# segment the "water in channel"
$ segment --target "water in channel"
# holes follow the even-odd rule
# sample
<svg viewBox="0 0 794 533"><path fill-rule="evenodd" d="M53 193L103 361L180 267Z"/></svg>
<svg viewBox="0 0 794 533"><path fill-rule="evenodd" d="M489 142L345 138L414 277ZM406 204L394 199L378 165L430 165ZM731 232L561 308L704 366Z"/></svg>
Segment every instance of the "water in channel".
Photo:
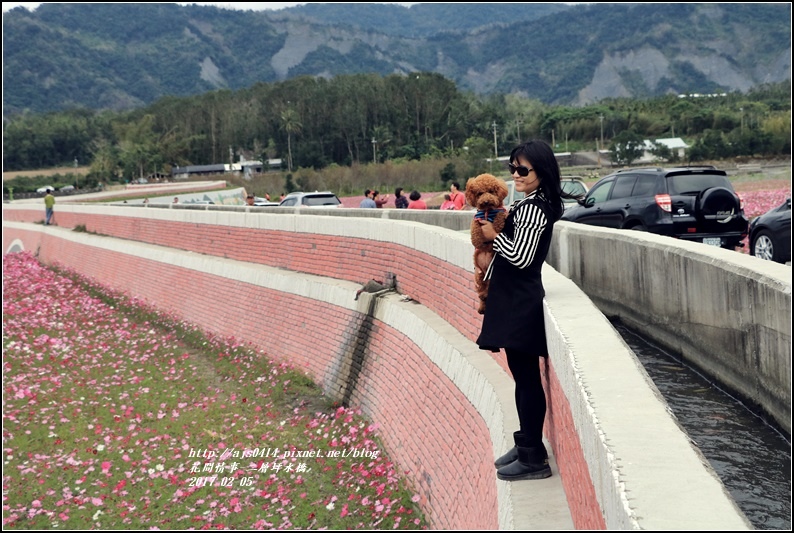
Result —
<svg viewBox="0 0 794 533"><path fill-rule="evenodd" d="M791 449L790 438L768 424L727 393L675 356L642 338L617 320L613 320L613 325L636 355L689 436L697 445L754 528L760 530L791 530Z"/></svg>

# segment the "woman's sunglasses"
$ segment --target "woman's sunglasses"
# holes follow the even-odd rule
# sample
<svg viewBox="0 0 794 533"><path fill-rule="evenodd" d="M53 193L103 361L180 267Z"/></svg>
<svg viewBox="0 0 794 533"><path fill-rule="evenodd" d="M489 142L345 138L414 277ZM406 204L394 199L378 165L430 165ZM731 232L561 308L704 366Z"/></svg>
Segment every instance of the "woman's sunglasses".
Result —
<svg viewBox="0 0 794 533"><path fill-rule="evenodd" d="M518 172L519 176L524 177L528 176L534 169L528 168L522 165L517 166L509 162L508 167L511 175L516 172Z"/></svg>

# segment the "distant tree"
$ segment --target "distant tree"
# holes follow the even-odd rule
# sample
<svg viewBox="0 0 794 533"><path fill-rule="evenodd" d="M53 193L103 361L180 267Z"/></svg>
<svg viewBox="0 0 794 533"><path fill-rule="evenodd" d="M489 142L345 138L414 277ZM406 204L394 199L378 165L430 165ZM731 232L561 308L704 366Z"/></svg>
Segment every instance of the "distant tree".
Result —
<svg viewBox="0 0 794 533"><path fill-rule="evenodd" d="M104 138L96 139L92 144L92 154L93 158L90 167L90 176L94 177L101 181L114 181L117 177L117 170L119 166L119 155L116 147Z"/></svg>
<svg viewBox="0 0 794 533"><path fill-rule="evenodd" d="M464 146L465 154L466 159L470 166L470 175L476 175L482 173L488 168L487 159L492 156L492 152L493 148L491 142L481 137L470 137L466 142Z"/></svg>
<svg viewBox="0 0 794 533"><path fill-rule="evenodd" d="M673 155L673 151L666 145L662 143L656 142L653 145L652 154L658 159L663 161L667 161L671 160Z"/></svg>
<svg viewBox="0 0 794 533"><path fill-rule="evenodd" d="M302 126L297 113L293 108L286 108L281 114L282 127L287 134L288 144L288 156L287 163L289 172L292 172L292 167L293 163L291 142L292 136L300 132L302 128Z"/></svg>
<svg viewBox="0 0 794 533"><path fill-rule="evenodd" d="M616 163L624 165L629 165L638 158L642 156L644 149L644 142L642 137L632 130L624 130L612 139L609 148L613 155L613 159Z"/></svg>
<svg viewBox="0 0 794 533"><path fill-rule="evenodd" d="M446 189L449 182L457 180L457 173L454 164L448 163L440 172L441 181Z"/></svg>
<svg viewBox="0 0 794 533"><path fill-rule="evenodd" d="M289 193L296 191L297 189L293 181L293 175L289 172L285 177L285 185L284 187L286 192Z"/></svg>

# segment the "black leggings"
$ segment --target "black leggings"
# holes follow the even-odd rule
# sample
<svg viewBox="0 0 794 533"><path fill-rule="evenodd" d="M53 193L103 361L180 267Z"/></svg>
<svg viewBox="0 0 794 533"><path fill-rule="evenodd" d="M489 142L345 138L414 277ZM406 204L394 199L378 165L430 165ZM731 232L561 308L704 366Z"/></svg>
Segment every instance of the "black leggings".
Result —
<svg viewBox="0 0 794 533"><path fill-rule="evenodd" d="M542 433L546 410L546 400L541 378L539 363L539 356L511 349L506 349L507 362L516 384L515 393L515 399L520 425L520 432L529 439L529 446L542 446Z"/></svg>

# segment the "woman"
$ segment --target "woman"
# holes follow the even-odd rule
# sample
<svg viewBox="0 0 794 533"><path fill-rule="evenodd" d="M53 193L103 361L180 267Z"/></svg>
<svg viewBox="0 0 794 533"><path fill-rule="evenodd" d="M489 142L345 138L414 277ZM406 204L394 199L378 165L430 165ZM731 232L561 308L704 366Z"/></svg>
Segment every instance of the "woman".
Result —
<svg viewBox="0 0 794 533"><path fill-rule="evenodd" d="M509 167L517 191L525 193L526 197L515 202L511 207L502 232L497 235L491 222L480 220L484 236L493 242L495 254L486 272L486 279L490 280L487 303L480 335L477 341L480 348L492 351L506 350L507 362L516 384L515 393L520 429L514 433L515 447L495 462L498 478L504 480L539 479L551 476L547 452L542 441L546 402L540 374L539 357L547 357L543 304L545 292L541 281L541 269L549 249L554 224L561 216L564 210L562 199L572 197L561 190L559 165L550 146L545 141L528 141L512 150Z"/></svg>
<svg viewBox="0 0 794 533"><path fill-rule="evenodd" d="M449 194L444 194L444 202L440 205L440 210L455 210L456 208L454 201L451 199L451 195Z"/></svg>
<svg viewBox="0 0 794 533"><path fill-rule="evenodd" d="M383 208L383 207L388 201L388 195L381 197L379 191L375 190L373 193L373 199L375 202L377 208Z"/></svg>
<svg viewBox="0 0 794 533"><path fill-rule="evenodd" d="M395 207L398 209L405 209L408 207L409 201L407 197L402 194L403 188L399 187L395 189Z"/></svg>
<svg viewBox="0 0 794 533"><path fill-rule="evenodd" d="M421 195L422 194L415 190L410 193L409 197L410 201L406 209L427 209L426 203L421 199Z"/></svg>

